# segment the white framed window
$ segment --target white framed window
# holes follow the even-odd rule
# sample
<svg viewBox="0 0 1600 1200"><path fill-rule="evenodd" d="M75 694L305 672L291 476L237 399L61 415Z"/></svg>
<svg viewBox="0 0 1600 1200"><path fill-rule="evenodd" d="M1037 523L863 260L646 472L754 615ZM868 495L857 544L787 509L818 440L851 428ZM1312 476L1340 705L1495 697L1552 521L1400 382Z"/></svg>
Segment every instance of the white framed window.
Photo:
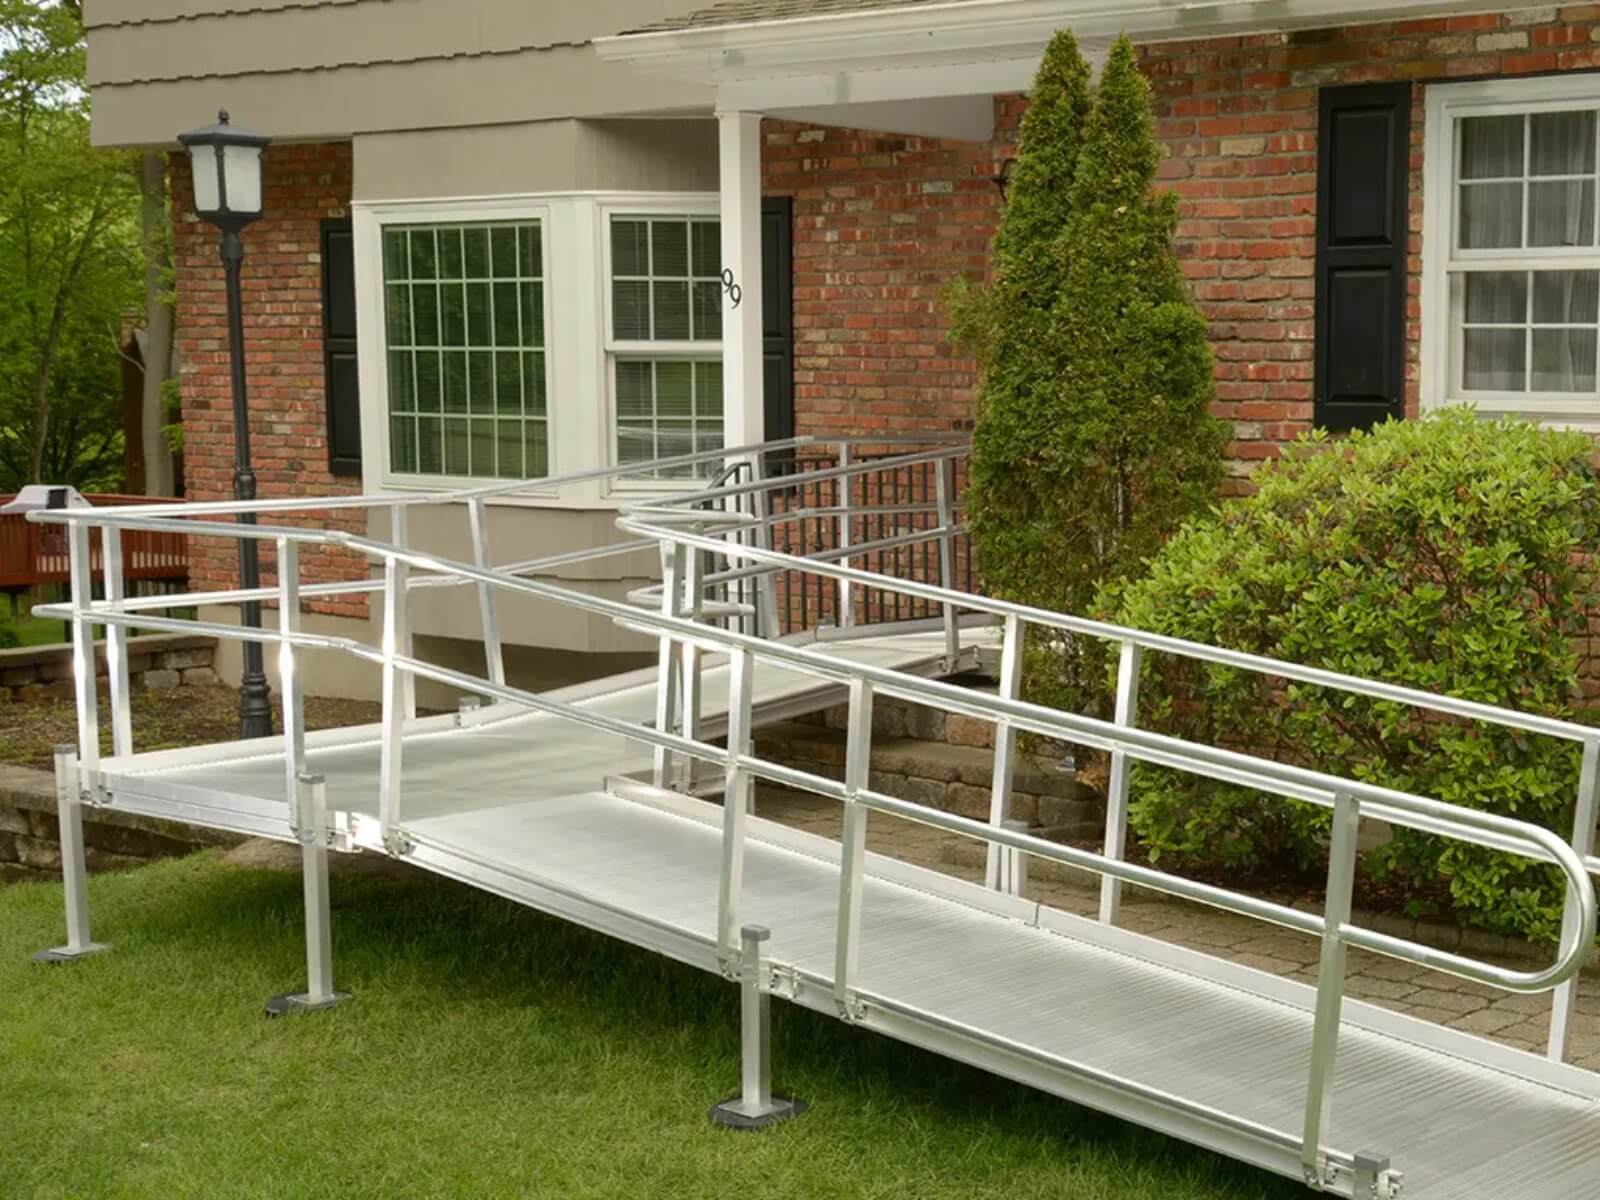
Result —
<svg viewBox="0 0 1600 1200"><path fill-rule="evenodd" d="M723 294L719 219L714 205L688 208L607 207L602 214L605 248L605 373L610 385L610 459L620 465L721 448L724 443L722 348ZM666 477L689 478L707 475L715 469L715 462L660 473Z"/></svg>
<svg viewBox="0 0 1600 1200"><path fill-rule="evenodd" d="M1600 78L1576 76L1433 86L1428 91L1425 153L1424 290L1424 395L1430 405L1469 403L1488 413L1521 415L1563 424L1600 427Z"/></svg>
<svg viewBox="0 0 1600 1200"><path fill-rule="evenodd" d="M581 481L558 487L548 479L723 445L721 322L728 300L722 289L718 198L702 193L564 193L507 197L353 203L364 486L369 490L449 490L491 480L527 480L516 496L531 504L609 507L616 491L690 484L696 472L674 472L670 480Z"/></svg>
<svg viewBox="0 0 1600 1200"><path fill-rule="evenodd" d="M382 261L386 363L387 466L391 475L452 479L540 479L551 473L543 221L533 215L524 219L471 222L392 223L384 227Z"/></svg>

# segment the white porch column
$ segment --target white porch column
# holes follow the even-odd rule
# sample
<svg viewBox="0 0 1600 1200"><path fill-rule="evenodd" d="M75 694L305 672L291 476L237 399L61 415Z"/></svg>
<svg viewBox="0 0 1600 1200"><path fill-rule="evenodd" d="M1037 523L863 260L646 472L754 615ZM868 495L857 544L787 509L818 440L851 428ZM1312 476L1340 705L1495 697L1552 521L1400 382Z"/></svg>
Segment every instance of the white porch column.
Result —
<svg viewBox="0 0 1600 1200"><path fill-rule="evenodd" d="M735 307L732 289L725 289L723 299L723 340L725 445L733 446L760 442L764 437L761 211L762 182L760 113L719 111L721 254L724 271L729 271L740 302Z"/></svg>

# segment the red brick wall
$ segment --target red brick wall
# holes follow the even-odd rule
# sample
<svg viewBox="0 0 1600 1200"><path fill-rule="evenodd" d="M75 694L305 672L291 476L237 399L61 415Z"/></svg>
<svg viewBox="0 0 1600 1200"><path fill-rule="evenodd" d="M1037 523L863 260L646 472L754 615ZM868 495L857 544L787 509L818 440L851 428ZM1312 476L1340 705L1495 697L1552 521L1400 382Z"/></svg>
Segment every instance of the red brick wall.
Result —
<svg viewBox="0 0 1600 1200"><path fill-rule="evenodd" d="M798 433L946 430L971 425L975 368L950 346L941 291L954 276L983 274L999 208L996 150L991 146L768 121L764 126L766 191L794 197L795 404ZM1002 114L1013 122L1020 105L1001 103Z"/></svg>
<svg viewBox="0 0 1600 1200"><path fill-rule="evenodd" d="M328 471L322 338L320 221L347 215L351 192L351 147L347 144L274 146L267 151L264 169L264 218L244 231L246 251L242 280L252 457L261 498L360 492L358 480L334 478ZM169 158L175 224L174 244L187 497L196 501L231 500L234 444L225 292L216 229L192 215L192 181L186 154ZM193 586L210 590L237 586L237 542L195 538L190 551ZM358 577L367 572L362 563L338 552L302 547L302 578L308 581ZM364 617L365 598L316 602L316 611ZM348 512L304 521L365 532L364 516ZM272 556L269 542L261 547L270 581Z"/></svg>
<svg viewBox="0 0 1600 1200"><path fill-rule="evenodd" d="M1420 340L1423 108L1426 83L1478 76L1510 76L1599 66L1600 6L1587 5L1468 16L1443 17L1248 38L1219 39L1146 48L1142 60L1156 90L1159 134L1172 150L1161 177L1183 200L1179 251L1198 300L1210 318L1218 366L1218 414L1235 422L1235 473L1246 471L1312 422L1317 93L1320 86L1414 80L1406 395L1407 415L1417 414L1421 381Z"/></svg>
<svg viewBox="0 0 1600 1200"><path fill-rule="evenodd" d="M1411 265L1406 403L1414 415L1419 395L1423 94L1426 81L1600 68L1600 4L1165 44L1143 48L1141 58L1155 90L1158 134L1170 149L1160 180L1182 198L1178 253L1210 326L1217 359L1218 415L1234 422L1233 471L1239 478L1311 424L1317 107L1320 86L1414 79ZM795 197L797 425L802 432L958 427L971 420L974 367L950 348L939 292L951 275L982 272L999 207L993 177L1026 103L1017 97L997 97L997 144L987 146L767 123L766 189Z"/></svg>

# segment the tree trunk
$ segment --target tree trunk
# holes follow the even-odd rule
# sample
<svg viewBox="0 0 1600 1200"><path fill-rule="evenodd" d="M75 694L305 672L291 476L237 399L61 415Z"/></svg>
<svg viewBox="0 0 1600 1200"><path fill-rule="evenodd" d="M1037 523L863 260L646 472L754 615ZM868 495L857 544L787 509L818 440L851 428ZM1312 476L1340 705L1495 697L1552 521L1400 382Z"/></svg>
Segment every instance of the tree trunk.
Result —
<svg viewBox="0 0 1600 1200"><path fill-rule="evenodd" d="M145 152L141 161L141 219L145 253L145 309L146 341L143 358L143 390L140 429L145 474L144 491L153 496L176 495L172 451L162 428L166 424L163 386L169 374L174 333L174 313L165 278L170 262L166 239L167 214L163 155L158 152Z"/></svg>

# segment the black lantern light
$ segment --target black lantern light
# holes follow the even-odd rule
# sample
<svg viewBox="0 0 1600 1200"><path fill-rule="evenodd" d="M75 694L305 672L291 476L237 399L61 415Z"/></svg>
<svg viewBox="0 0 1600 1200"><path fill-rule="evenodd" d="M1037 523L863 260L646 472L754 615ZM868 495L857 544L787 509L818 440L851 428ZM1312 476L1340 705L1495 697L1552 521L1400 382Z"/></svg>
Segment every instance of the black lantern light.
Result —
<svg viewBox="0 0 1600 1200"><path fill-rule="evenodd" d="M1000 191L1003 202L1008 196L1016 165L1016 157L1006 157L999 165L997 173L991 179Z"/></svg>
<svg viewBox="0 0 1600 1200"><path fill-rule="evenodd" d="M244 251L240 231L263 215L262 156L270 138L233 127L225 110L215 125L180 135L178 140L188 149L192 169L195 212L221 230L220 253L225 272L229 327L235 451L234 493L237 501L250 501L256 498L256 482L250 452L240 277ZM271 736L271 710L260 642L244 643L240 704L240 726L242 737ZM240 587L253 591L260 587L258 548L255 539L241 538L240 543ZM243 603L243 625L260 629L262 609L258 600ZM254 513L240 512L239 523L254 524Z"/></svg>

